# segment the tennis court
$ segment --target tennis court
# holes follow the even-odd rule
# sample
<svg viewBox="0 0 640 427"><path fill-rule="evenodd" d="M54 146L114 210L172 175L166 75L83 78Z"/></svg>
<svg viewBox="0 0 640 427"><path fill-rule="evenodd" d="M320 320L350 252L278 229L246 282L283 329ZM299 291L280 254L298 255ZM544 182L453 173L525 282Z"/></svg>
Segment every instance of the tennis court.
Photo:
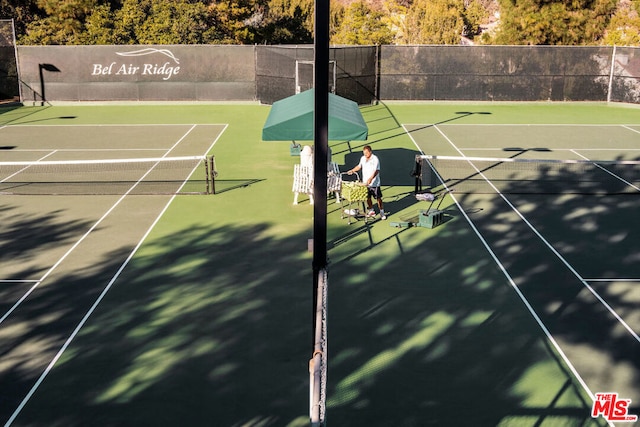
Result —
<svg viewBox="0 0 640 427"><path fill-rule="evenodd" d="M312 278L308 241L312 236L312 207L302 197L300 205L292 205L291 179L296 158L289 155L287 142L262 142L259 135L269 110L268 106L234 104L166 106L66 106L16 109L0 114L0 162L149 158L216 155L218 194L0 195L2 226L0 269L1 298L0 419L9 426L136 425L294 426L308 424L308 361L311 356ZM601 175L573 177L564 170L562 193L495 190L485 181L482 191L442 191L436 202L446 221L434 229L391 227L391 221L411 220L430 204L415 199L413 170L416 154L498 158L640 160L640 113L638 108L597 104L507 104L393 103L360 108L369 127L369 143L381 160L385 209L391 213L387 221L346 223L339 204L329 199L329 301L327 422L339 426L512 426L608 425L604 417L590 418L595 393L614 392L632 401L627 414L640 414L640 275L638 171L625 182L625 191L609 194L597 185ZM344 170L357 163L364 142L332 141L333 160ZM570 190L573 181L590 189Z"/></svg>

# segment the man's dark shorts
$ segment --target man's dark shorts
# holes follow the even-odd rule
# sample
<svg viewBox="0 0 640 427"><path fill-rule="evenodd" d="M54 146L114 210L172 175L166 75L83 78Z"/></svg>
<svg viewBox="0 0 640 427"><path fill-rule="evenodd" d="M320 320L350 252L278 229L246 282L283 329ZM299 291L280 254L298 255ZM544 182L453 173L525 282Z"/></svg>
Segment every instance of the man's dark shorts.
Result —
<svg viewBox="0 0 640 427"><path fill-rule="evenodd" d="M380 187L379 186L377 187L368 187L368 195L372 197L377 199L381 199L382 197L382 192Z"/></svg>

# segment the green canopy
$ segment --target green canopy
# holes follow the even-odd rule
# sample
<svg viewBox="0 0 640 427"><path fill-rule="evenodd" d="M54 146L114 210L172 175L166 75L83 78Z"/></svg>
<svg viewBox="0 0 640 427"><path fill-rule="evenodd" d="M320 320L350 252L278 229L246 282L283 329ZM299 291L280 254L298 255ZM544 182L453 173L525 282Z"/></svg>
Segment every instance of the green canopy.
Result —
<svg viewBox="0 0 640 427"><path fill-rule="evenodd" d="M271 110L263 128L262 137L263 141L314 141L313 113L314 109L314 88L306 91L280 100L273 103ZM368 128L356 103L345 98L329 93L329 115L328 140L366 140L368 136Z"/></svg>

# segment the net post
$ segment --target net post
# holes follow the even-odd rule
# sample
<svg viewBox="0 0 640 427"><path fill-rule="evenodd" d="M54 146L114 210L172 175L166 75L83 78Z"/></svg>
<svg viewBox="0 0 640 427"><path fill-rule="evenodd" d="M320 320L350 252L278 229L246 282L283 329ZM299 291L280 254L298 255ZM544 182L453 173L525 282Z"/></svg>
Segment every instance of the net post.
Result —
<svg viewBox="0 0 640 427"><path fill-rule="evenodd" d="M209 166L209 156L206 156L204 160L205 173L206 193L207 194L211 194L210 191L210 185Z"/></svg>
<svg viewBox="0 0 640 427"><path fill-rule="evenodd" d="M414 175L415 181L414 187L414 191L417 195L422 189L422 160L420 156L421 155L416 155L415 158L415 163L414 168L412 174Z"/></svg>
<svg viewBox="0 0 640 427"><path fill-rule="evenodd" d="M215 157L216 156L212 155L209 158L209 174L211 182L211 194L216 195L215 180L216 173L215 168Z"/></svg>

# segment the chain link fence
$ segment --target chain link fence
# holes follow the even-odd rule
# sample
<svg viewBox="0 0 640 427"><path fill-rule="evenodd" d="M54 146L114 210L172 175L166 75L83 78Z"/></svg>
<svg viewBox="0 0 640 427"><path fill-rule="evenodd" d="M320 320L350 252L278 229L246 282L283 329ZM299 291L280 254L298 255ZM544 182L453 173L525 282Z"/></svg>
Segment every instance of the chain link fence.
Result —
<svg viewBox="0 0 640 427"><path fill-rule="evenodd" d="M380 94L381 99L502 101L606 101L610 78L612 55L611 47L510 46L383 46L381 51Z"/></svg>
<svg viewBox="0 0 640 427"><path fill-rule="evenodd" d="M256 52L256 79L257 99L264 103L269 104L286 97L303 91L313 87L313 66L314 50L313 45L307 46L258 46ZM377 56L378 48L374 46L355 46L351 47L335 47L330 49L328 69L329 86L332 92L361 104L369 104L375 101L376 97L377 71Z"/></svg>
<svg viewBox="0 0 640 427"><path fill-rule="evenodd" d="M218 45L132 46L17 46L14 50L12 25L0 20L0 53L2 60L0 70L0 91L5 99L19 99L23 102L62 101L255 101L268 104L313 87L313 46L222 46ZM511 46L336 46L331 48L328 67L329 83L332 92L363 105L374 103L379 100L524 101L583 101L640 103L640 48L627 47Z"/></svg>

